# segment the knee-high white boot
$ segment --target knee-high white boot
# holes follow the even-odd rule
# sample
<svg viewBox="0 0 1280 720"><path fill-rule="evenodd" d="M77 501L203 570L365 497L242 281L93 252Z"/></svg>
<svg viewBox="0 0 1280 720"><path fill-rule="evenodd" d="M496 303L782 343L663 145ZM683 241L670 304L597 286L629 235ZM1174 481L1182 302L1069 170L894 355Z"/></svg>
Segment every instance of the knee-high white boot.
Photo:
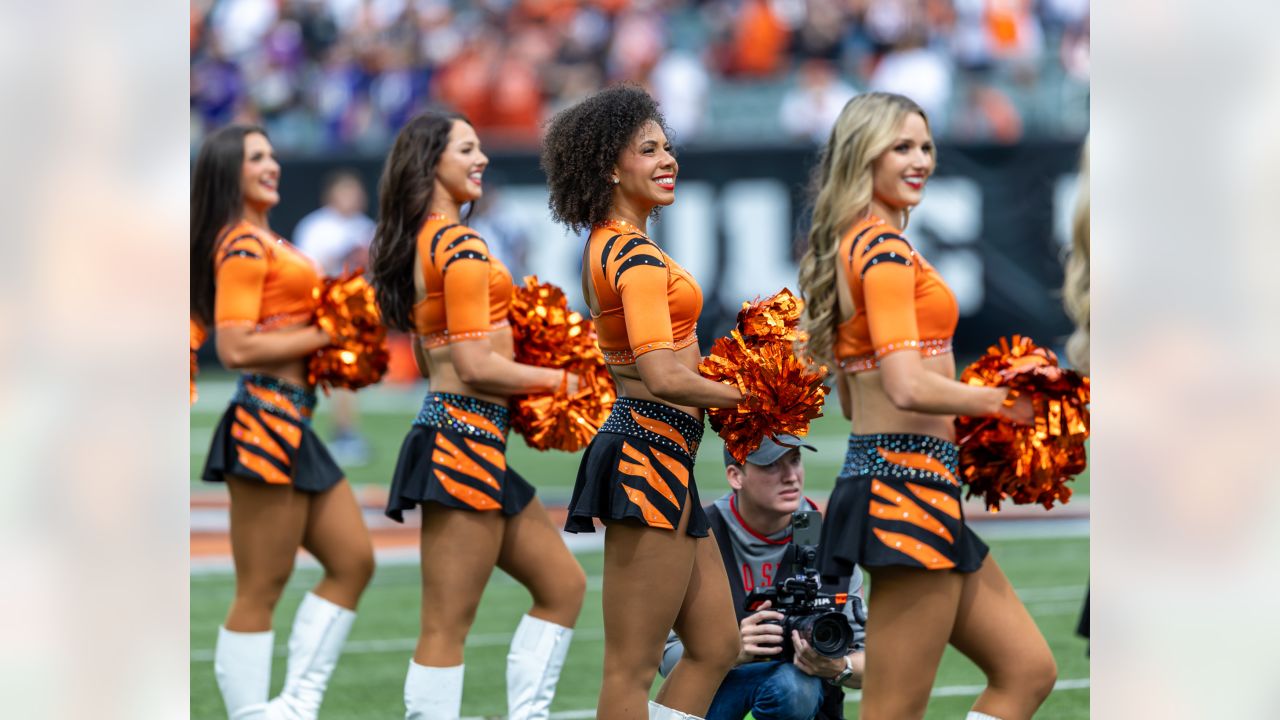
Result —
<svg viewBox="0 0 1280 720"><path fill-rule="evenodd" d="M432 667L420 665L411 660L406 678L405 689L406 720L459 720L463 687L464 665L449 667Z"/></svg>
<svg viewBox="0 0 1280 720"><path fill-rule="evenodd" d="M266 706L270 686L274 631L244 633L232 631L220 626L215 651L214 669L216 679L227 710L229 720L259 720Z"/></svg>
<svg viewBox="0 0 1280 720"><path fill-rule="evenodd" d="M264 716L265 720L316 720L328 684L355 618L354 612L308 592L297 610L289 641L289 654L285 684L282 692L269 703Z"/></svg>
<svg viewBox="0 0 1280 720"><path fill-rule="evenodd" d="M705 719L664 706L650 700L649 705L649 720L703 720Z"/></svg>
<svg viewBox="0 0 1280 720"><path fill-rule="evenodd" d="M574 630L526 614L522 618L513 637L507 660L507 677L509 720L545 720L549 717L551 704Z"/></svg>

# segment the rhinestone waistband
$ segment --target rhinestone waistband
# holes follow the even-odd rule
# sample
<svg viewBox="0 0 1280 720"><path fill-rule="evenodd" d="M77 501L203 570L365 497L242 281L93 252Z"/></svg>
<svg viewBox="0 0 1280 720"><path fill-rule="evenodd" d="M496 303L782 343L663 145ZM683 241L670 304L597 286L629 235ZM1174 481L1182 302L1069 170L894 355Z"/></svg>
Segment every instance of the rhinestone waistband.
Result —
<svg viewBox="0 0 1280 720"><path fill-rule="evenodd" d="M882 433L865 435L850 435L841 476L871 475L940 481L957 484L958 472L958 447L955 443L932 436L912 434ZM922 456L925 462L906 464L895 460L897 456ZM934 464L935 470L927 469L928 464Z"/></svg>
<svg viewBox="0 0 1280 720"><path fill-rule="evenodd" d="M504 445L510 424L510 411L507 407L468 396L452 393L433 392L426 395L421 409L413 424L421 426L454 430L464 435L487 439Z"/></svg>
<svg viewBox="0 0 1280 720"><path fill-rule="evenodd" d="M668 448L694 460L704 431L703 424L692 416L661 403L631 398L618 398L605 422L601 426L600 431L635 437Z"/></svg>
<svg viewBox="0 0 1280 720"><path fill-rule="evenodd" d="M309 424L318 398L313 390L272 376L254 373L240 375L232 399L234 403L270 412Z"/></svg>

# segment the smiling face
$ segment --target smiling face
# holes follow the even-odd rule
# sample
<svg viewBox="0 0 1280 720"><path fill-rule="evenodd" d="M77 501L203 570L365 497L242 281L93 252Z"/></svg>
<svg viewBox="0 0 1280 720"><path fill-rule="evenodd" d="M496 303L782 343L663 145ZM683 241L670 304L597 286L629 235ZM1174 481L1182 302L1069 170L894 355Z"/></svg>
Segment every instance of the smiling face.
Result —
<svg viewBox="0 0 1280 720"><path fill-rule="evenodd" d="M927 123L921 115L913 112L906 115L892 145L872 162L874 199L888 208L897 211L913 207L921 202L925 183L934 170L934 147Z"/></svg>
<svg viewBox="0 0 1280 720"><path fill-rule="evenodd" d="M280 202L278 190L280 167L270 143L266 137L259 133L250 133L244 136L244 158L242 167L241 190L245 206L263 213Z"/></svg>
<svg viewBox="0 0 1280 720"><path fill-rule="evenodd" d="M479 199L483 195L482 176L489 160L480 148L480 141L473 127L464 121L454 119L446 146L437 163L435 177L435 194L447 196L459 205Z"/></svg>
<svg viewBox="0 0 1280 720"><path fill-rule="evenodd" d="M614 186L614 206L627 206L637 209L640 215L646 215L653 207L670 205L675 200L675 185L679 167L662 127L656 122L649 120L644 123L621 153L615 165L613 177L618 181Z"/></svg>
<svg viewBox="0 0 1280 720"><path fill-rule="evenodd" d="M751 508L760 513L779 516L787 516L799 509L803 500L804 470L799 448L789 450L770 465L757 465L749 462L739 467L731 467L725 475L731 488L737 491L740 506Z"/></svg>

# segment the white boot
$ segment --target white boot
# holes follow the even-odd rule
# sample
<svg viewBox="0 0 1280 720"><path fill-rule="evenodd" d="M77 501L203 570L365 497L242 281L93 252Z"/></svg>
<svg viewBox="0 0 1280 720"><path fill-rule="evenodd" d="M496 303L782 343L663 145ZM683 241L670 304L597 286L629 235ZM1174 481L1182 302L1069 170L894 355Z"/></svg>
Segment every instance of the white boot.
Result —
<svg viewBox="0 0 1280 720"><path fill-rule="evenodd" d="M460 716L464 671L464 665L449 667L432 667L420 665L411 660L406 678L404 691L406 710L405 720L458 720Z"/></svg>
<svg viewBox="0 0 1280 720"><path fill-rule="evenodd" d="M664 706L650 700L649 705L649 720L703 720L705 719Z"/></svg>
<svg viewBox="0 0 1280 720"><path fill-rule="evenodd" d="M976 711L969 711L966 717L966 720L1001 720L1000 718L987 714Z"/></svg>
<svg viewBox="0 0 1280 720"><path fill-rule="evenodd" d="M522 618L513 637L507 660L508 720L546 720L574 630L525 614Z"/></svg>
<svg viewBox="0 0 1280 720"><path fill-rule="evenodd" d="M266 706L270 683L274 635L273 631L243 633L228 630L220 626L215 651L214 669L217 682L230 720L258 720Z"/></svg>
<svg viewBox="0 0 1280 720"><path fill-rule="evenodd" d="M289 640L289 654L285 684L280 695L270 701L264 716L265 720L316 720L328 682L337 664L341 651L354 621L355 613L308 591L298 609Z"/></svg>

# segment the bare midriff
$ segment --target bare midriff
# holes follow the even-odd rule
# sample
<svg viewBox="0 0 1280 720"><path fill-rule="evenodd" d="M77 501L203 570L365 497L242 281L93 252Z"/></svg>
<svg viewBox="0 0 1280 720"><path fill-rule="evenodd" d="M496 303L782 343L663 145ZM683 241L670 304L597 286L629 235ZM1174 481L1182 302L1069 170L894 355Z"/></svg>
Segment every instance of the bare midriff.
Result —
<svg viewBox="0 0 1280 720"><path fill-rule="evenodd" d="M703 410L696 407L677 405L658 398L651 393L640 378L637 366L633 363L625 365L609 365L610 371L617 386L618 396L660 403L674 408L701 420L703 416ZM702 359L698 343L694 344L674 352L678 362L696 373L698 365ZM673 352L669 350L656 350L652 352Z"/></svg>
<svg viewBox="0 0 1280 720"><path fill-rule="evenodd" d="M882 370L874 369L848 375L852 399L851 433L862 435L884 433L900 433L926 435L955 442L954 416L902 410L895 406L885 391L882 379ZM954 355L949 353L921 358L923 370L952 380L956 377ZM913 352L911 349L899 352Z"/></svg>

